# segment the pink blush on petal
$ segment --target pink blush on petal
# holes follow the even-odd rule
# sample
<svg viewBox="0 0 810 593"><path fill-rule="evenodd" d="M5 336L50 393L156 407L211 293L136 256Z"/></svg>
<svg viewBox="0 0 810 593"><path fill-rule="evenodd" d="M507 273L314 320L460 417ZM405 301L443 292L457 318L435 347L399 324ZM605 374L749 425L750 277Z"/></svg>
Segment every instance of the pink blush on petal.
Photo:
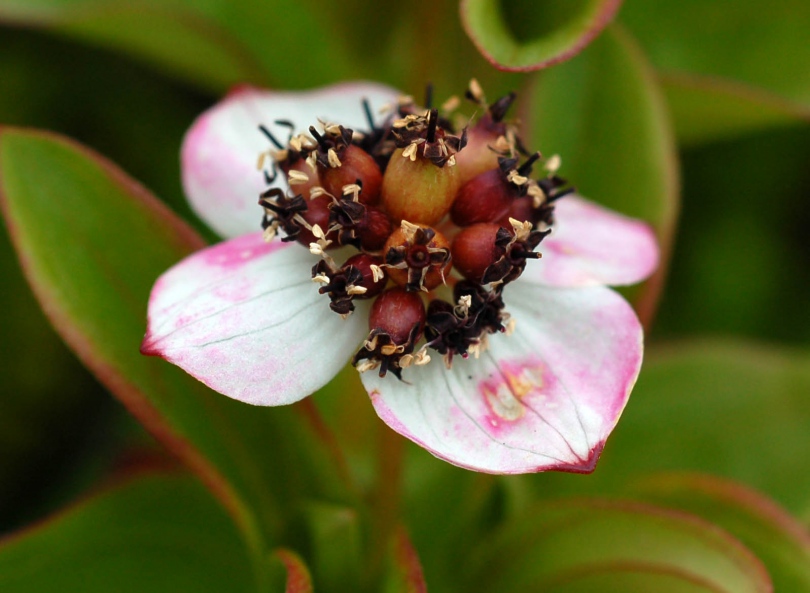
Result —
<svg viewBox="0 0 810 593"><path fill-rule="evenodd" d="M257 242L254 235L246 235L221 245L219 249L205 252L204 263L209 266L215 266L227 269L236 268L249 261L266 255L288 245L276 240L269 242Z"/></svg>
<svg viewBox="0 0 810 593"><path fill-rule="evenodd" d="M526 421L534 422L526 416L533 413L541 414L544 410L548 410L550 416L555 416L560 404L553 399L556 394L556 379L544 363L535 356L520 362L499 361L498 368L500 372L479 382L477 389L484 406L479 409L486 410L482 419L491 434L503 436Z"/></svg>

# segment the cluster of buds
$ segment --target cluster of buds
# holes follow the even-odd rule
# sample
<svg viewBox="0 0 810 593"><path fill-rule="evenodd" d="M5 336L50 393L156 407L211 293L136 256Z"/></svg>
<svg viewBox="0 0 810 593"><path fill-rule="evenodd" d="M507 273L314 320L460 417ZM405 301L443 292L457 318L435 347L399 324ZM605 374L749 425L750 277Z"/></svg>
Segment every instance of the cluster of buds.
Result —
<svg viewBox="0 0 810 593"><path fill-rule="evenodd" d="M283 230L283 241L299 241L320 259L310 272L335 313L346 316L355 312L355 300L372 299L368 337L352 360L359 370L379 369L381 377L389 371L401 379L402 368L429 363L431 349L442 355L448 367L455 356L467 357L484 351L489 333L508 332L513 322L504 309L503 290L523 272L528 260L541 257L536 250L553 223L554 202L573 190L556 173L560 159L526 151L512 124L504 118L516 95L510 94L488 105L475 80L465 95L483 115L474 123L455 112L461 101L449 100L441 109L417 106L411 97L402 97L397 105L387 107L384 122L376 125L369 105L364 103L369 129L361 132L333 123L320 122L319 130L310 125L308 135L292 135L284 145L265 128L260 128L273 144L271 170L264 171L270 182L276 174L285 174L291 193L273 188L262 194L259 202L264 210L263 226L267 241ZM533 179L532 169L541 161L545 173Z"/></svg>

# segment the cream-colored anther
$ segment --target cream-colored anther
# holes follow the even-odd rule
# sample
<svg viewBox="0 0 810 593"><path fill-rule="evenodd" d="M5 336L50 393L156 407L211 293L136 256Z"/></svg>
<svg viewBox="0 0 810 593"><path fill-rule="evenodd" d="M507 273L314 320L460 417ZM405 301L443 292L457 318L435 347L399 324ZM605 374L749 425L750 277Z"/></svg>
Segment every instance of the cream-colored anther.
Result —
<svg viewBox="0 0 810 593"><path fill-rule="evenodd" d="M515 330L516 325L516 321L514 318L510 318L507 323L505 327L505 335L509 336L513 334Z"/></svg>
<svg viewBox="0 0 810 593"><path fill-rule="evenodd" d="M472 299L470 295L464 295L459 298L457 305L454 308L454 313L459 317L466 317L468 313L472 303Z"/></svg>
<svg viewBox="0 0 810 593"><path fill-rule="evenodd" d="M262 237L265 242L272 242L277 234L278 222L276 221L270 225L265 229L264 229Z"/></svg>
<svg viewBox="0 0 810 593"><path fill-rule="evenodd" d="M561 165L561 158L559 155L555 154L548 159L544 165L544 169L551 174L555 174L559 169Z"/></svg>
<svg viewBox="0 0 810 593"><path fill-rule="evenodd" d="M403 151L402 156L404 158L408 158L412 161L415 161L417 157L417 153L418 143L413 142L407 146Z"/></svg>
<svg viewBox="0 0 810 593"><path fill-rule="evenodd" d="M529 181L528 177L520 175L517 170L512 169L507 175L507 181L515 185L520 186L525 184Z"/></svg>
<svg viewBox="0 0 810 593"><path fill-rule="evenodd" d="M272 158L269 151L260 152L257 159L256 170L264 170L264 165L266 161Z"/></svg>
<svg viewBox="0 0 810 593"><path fill-rule="evenodd" d="M427 364L431 361L431 357L427 353L426 347L424 347L418 351L415 356L414 364L417 366L423 366Z"/></svg>
<svg viewBox="0 0 810 593"><path fill-rule="evenodd" d="M305 173L293 169L288 172L288 182L290 186L301 185L305 184L309 182L309 176Z"/></svg>
<svg viewBox="0 0 810 593"><path fill-rule="evenodd" d="M471 95L476 101L481 102L485 102L485 98L484 93L482 88L476 79L472 78L469 83L469 91Z"/></svg>
<svg viewBox="0 0 810 593"><path fill-rule="evenodd" d="M331 194L324 189L324 188L320 186L316 186L310 189L310 198L313 199L326 195L331 197Z"/></svg>
<svg viewBox="0 0 810 593"><path fill-rule="evenodd" d="M336 152L333 148L329 148L327 152L327 159L330 167L337 168L341 166L342 164Z"/></svg>
<svg viewBox="0 0 810 593"><path fill-rule="evenodd" d="M379 367L379 361L369 360L364 360L357 363L355 367L359 373L364 373L370 370L373 370Z"/></svg>
<svg viewBox="0 0 810 593"><path fill-rule="evenodd" d="M417 231L421 230L421 227L408 221L403 219L401 222L401 229L403 233L406 240L410 243L414 242Z"/></svg>
<svg viewBox="0 0 810 593"><path fill-rule="evenodd" d="M350 285L347 290L347 295L359 295L367 293L367 288L362 286Z"/></svg>
<svg viewBox="0 0 810 593"><path fill-rule="evenodd" d="M460 104L460 100L456 95L452 96L446 101L441 105L441 110L445 112L451 112L458 108Z"/></svg>
<svg viewBox="0 0 810 593"><path fill-rule="evenodd" d="M375 283L381 281L384 277L384 273L381 267L371 263L370 267L372 274L372 278Z"/></svg>
<svg viewBox="0 0 810 593"><path fill-rule="evenodd" d="M359 194L362 189L359 184L348 184L343 186L342 191L343 195L349 195L353 194L353 201L359 201Z"/></svg>
<svg viewBox="0 0 810 593"><path fill-rule="evenodd" d="M533 229L532 223L528 221L520 221L516 219L510 217L509 221L515 233L516 240L521 241L525 241Z"/></svg>

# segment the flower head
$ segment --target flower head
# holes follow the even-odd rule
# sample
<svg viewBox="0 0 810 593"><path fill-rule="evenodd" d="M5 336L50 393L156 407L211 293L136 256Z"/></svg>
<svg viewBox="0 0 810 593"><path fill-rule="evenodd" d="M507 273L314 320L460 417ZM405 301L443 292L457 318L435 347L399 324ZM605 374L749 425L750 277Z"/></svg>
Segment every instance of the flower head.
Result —
<svg viewBox="0 0 810 593"><path fill-rule="evenodd" d="M194 208L226 241L190 256L159 278L150 297L148 330L141 351L163 357L227 396L257 405L282 405L300 400L328 382L349 359L358 368L377 414L395 430L452 464L496 474L550 470L591 471L627 400L642 362L642 330L630 305L605 285L630 284L645 278L657 265L657 245L649 227L582 199L556 173L560 159L527 152L506 115L514 94L488 104L476 83L466 95L484 114L476 123L456 115L454 101L440 108L419 105L388 87L356 82L303 93L279 93L240 88L199 118L185 138L182 155L184 185Z"/></svg>

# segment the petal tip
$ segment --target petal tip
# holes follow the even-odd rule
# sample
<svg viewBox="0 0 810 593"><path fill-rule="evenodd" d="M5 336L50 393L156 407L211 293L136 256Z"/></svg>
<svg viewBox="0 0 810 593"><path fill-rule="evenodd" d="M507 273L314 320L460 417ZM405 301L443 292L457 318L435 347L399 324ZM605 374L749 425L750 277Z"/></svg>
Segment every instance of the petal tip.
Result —
<svg viewBox="0 0 810 593"><path fill-rule="evenodd" d="M147 356L160 356L161 354L157 347L157 339L148 332L147 332L140 346L139 350L142 355Z"/></svg>
<svg viewBox="0 0 810 593"><path fill-rule="evenodd" d="M578 462L569 464L560 464L549 467L545 466L537 470L538 472L543 471L558 471L566 473L589 474L594 471L599 460L604 447L604 441L601 441L592 447L587 457L579 460Z"/></svg>

